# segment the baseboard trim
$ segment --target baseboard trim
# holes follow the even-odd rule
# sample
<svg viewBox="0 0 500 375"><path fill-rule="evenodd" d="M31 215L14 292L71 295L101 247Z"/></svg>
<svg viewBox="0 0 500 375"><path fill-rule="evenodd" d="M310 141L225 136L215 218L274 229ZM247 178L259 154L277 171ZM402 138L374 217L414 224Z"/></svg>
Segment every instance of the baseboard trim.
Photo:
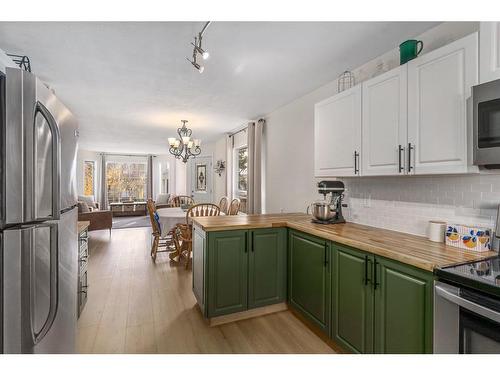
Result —
<svg viewBox="0 0 500 375"><path fill-rule="evenodd" d="M240 312L229 314L211 318L208 319L208 323L211 327L251 318L269 314L287 310L288 308L288 304L284 302L282 303L274 304Z"/></svg>

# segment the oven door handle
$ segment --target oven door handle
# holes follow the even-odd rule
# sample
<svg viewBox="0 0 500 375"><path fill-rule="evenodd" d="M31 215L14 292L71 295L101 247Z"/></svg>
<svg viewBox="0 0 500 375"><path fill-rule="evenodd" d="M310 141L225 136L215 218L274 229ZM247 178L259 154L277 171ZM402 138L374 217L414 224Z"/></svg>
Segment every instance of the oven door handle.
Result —
<svg viewBox="0 0 500 375"><path fill-rule="evenodd" d="M436 285L435 288L435 292L441 297L451 302L472 312L492 320L500 324L500 313L495 311L463 298L459 296L459 295L444 288Z"/></svg>

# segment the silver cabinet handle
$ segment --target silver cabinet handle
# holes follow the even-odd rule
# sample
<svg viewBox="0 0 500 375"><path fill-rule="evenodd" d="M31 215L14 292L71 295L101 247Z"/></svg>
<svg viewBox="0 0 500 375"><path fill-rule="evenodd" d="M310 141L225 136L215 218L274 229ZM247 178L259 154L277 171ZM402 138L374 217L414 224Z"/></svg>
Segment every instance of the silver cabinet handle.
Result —
<svg viewBox="0 0 500 375"><path fill-rule="evenodd" d="M404 148L400 145L398 145L398 172L400 173L404 172L403 160L402 153L404 152Z"/></svg>
<svg viewBox="0 0 500 375"><path fill-rule="evenodd" d="M500 313L463 298L456 294L440 286L435 285L435 292L441 297L449 301L470 311L482 316L490 319L500 324Z"/></svg>
<svg viewBox="0 0 500 375"><path fill-rule="evenodd" d="M412 151L414 148L411 143L408 143L408 173L412 173L411 172L413 168L411 158Z"/></svg>
<svg viewBox="0 0 500 375"><path fill-rule="evenodd" d="M356 151L354 151L354 172L355 174L359 174L359 153Z"/></svg>

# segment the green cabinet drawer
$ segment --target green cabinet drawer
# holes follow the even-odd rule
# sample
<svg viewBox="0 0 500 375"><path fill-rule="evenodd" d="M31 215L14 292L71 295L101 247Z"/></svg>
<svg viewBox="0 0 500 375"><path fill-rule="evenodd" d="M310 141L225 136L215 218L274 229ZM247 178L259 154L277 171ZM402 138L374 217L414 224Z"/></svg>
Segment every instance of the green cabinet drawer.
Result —
<svg viewBox="0 0 500 375"><path fill-rule="evenodd" d="M236 231L213 232L209 233L208 250L208 316L212 317L246 310L248 305L247 297L248 265L247 231L235 230Z"/></svg>
<svg viewBox="0 0 500 375"><path fill-rule="evenodd" d="M277 303L284 302L286 298L286 228L271 228L269 229L261 229L249 231L249 250L248 295L248 308L255 308Z"/></svg>
<svg viewBox="0 0 500 375"><path fill-rule="evenodd" d="M323 331L328 334L330 326L331 279L330 260L330 247L329 242L295 231L289 231L289 238L288 271L288 288L289 304L318 326Z"/></svg>

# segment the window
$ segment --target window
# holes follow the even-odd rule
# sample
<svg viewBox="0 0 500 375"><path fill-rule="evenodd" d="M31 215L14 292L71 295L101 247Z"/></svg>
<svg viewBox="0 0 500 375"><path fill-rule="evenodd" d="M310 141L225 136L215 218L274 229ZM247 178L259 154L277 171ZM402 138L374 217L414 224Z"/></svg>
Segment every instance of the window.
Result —
<svg viewBox="0 0 500 375"><path fill-rule="evenodd" d="M247 189L248 175L248 147L242 147L237 150L236 171L237 191L246 193Z"/></svg>
<svg viewBox="0 0 500 375"><path fill-rule="evenodd" d="M235 198L239 198L241 202L240 209L241 212L246 212L247 191L248 187L248 148L246 145L241 147L234 149L234 161L233 165L234 175L234 180L233 195Z"/></svg>
<svg viewBox="0 0 500 375"><path fill-rule="evenodd" d="M169 167L168 162L160 162L158 165L158 175L160 176L159 181L159 193L161 194L165 194L169 193Z"/></svg>
<svg viewBox="0 0 500 375"><path fill-rule="evenodd" d="M106 177L108 200L109 203L132 201L143 201L146 199L147 181L147 162L131 162L111 161L106 163Z"/></svg>
<svg viewBox="0 0 500 375"><path fill-rule="evenodd" d="M84 189L83 193L84 195L88 195L95 196L95 162L93 161L84 161Z"/></svg>

